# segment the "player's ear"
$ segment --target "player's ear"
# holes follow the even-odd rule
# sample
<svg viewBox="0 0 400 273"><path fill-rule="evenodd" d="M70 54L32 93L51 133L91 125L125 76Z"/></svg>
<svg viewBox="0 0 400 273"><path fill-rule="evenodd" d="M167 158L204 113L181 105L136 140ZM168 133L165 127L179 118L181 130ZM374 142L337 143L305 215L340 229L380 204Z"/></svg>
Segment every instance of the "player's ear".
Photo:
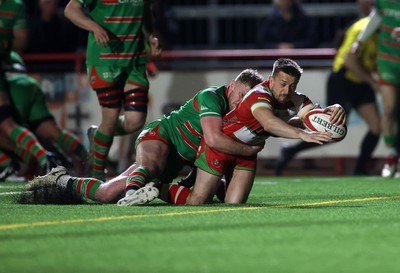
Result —
<svg viewBox="0 0 400 273"><path fill-rule="evenodd" d="M269 75L268 79L269 83L269 86L270 88L274 79L272 75Z"/></svg>
<svg viewBox="0 0 400 273"><path fill-rule="evenodd" d="M229 85L230 90L233 90L235 87L236 82L234 81L236 80L232 79Z"/></svg>

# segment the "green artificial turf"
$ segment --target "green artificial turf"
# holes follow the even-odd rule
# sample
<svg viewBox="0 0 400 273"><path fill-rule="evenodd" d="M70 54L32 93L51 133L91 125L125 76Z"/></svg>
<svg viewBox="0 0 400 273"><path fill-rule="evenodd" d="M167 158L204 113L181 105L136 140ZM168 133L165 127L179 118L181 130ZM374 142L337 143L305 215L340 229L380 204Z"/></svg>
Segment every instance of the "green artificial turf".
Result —
<svg viewBox="0 0 400 273"><path fill-rule="evenodd" d="M182 272L254 272L337 273L400 272L400 180L375 177L258 177L246 205L171 206L159 201L140 207L118 207L114 205L22 205L13 203L15 195L3 194L22 190L23 182L0 183L0 272L38 272L42 273L69 272L154 272L159 273Z"/></svg>

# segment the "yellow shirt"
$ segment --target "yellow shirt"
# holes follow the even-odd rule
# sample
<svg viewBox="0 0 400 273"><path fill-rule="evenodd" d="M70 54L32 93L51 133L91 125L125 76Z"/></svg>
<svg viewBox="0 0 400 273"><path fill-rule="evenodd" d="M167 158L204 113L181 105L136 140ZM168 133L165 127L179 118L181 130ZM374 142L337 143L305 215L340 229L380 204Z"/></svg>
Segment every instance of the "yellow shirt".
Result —
<svg viewBox="0 0 400 273"><path fill-rule="evenodd" d="M337 72L342 69L344 65L344 61L347 54L351 49L352 45L356 40L360 32L365 28L368 23L369 19L368 17L365 17L352 24L346 32L344 39L338 50L333 62L333 71ZM377 43L377 33L368 38L359 48L361 61L362 66L368 71L372 72L376 70ZM355 74L346 69L345 76L348 80L358 83L363 82Z"/></svg>

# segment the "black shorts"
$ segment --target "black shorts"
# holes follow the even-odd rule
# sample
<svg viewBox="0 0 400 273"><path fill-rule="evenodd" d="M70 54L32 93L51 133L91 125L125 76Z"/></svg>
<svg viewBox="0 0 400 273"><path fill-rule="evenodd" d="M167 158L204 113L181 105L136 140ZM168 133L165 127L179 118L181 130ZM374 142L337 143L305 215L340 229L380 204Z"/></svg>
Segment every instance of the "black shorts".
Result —
<svg viewBox="0 0 400 273"><path fill-rule="evenodd" d="M327 105L331 105L337 103L341 105L345 108L346 113L349 113L351 109L356 109L360 106L364 104L371 103L376 103L376 99L375 92L369 84L365 83L356 83L349 80L344 77L344 73L343 70L338 72L331 72L328 78L327 85Z"/></svg>

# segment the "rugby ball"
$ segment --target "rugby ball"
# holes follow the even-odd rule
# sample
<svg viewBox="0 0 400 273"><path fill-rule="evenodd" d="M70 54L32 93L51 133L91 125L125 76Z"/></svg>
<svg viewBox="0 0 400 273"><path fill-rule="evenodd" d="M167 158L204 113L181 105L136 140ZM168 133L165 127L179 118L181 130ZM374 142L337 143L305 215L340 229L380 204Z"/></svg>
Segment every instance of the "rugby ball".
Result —
<svg viewBox="0 0 400 273"><path fill-rule="evenodd" d="M328 132L332 134L332 138L331 142L338 142L345 138L347 133L347 129L346 125L338 125L334 124L329 121L331 116L329 113L325 113L323 109L313 109L305 114L303 122L305 126L308 130L322 132Z"/></svg>

